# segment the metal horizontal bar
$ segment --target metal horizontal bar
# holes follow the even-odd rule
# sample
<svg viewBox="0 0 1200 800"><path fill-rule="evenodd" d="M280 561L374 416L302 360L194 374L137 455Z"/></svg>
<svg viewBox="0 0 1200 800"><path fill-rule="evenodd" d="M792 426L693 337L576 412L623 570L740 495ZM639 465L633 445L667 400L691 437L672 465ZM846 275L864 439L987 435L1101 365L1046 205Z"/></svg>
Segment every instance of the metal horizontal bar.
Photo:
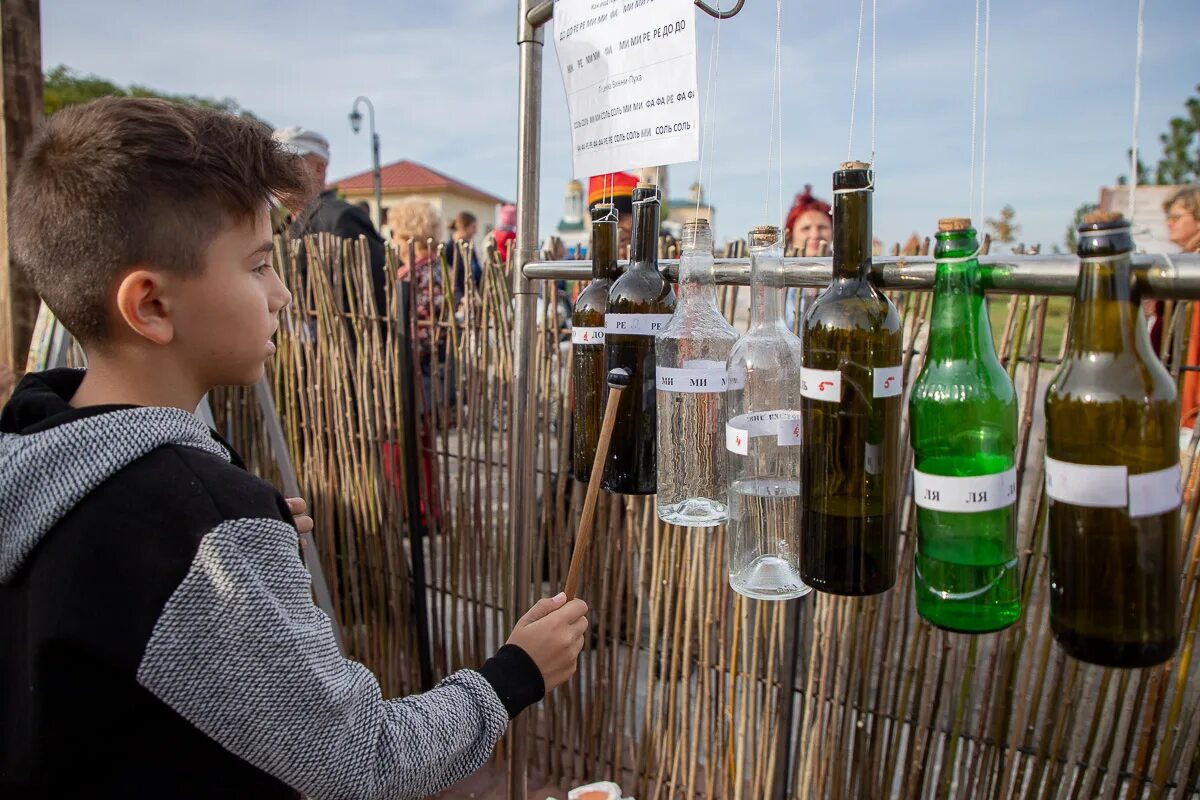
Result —
<svg viewBox="0 0 1200 800"><path fill-rule="evenodd" d="M553 17L553 0L546 0L529 9L525 19L532 27L537 28L543 25ZM727 11L721 11L712 7L702 0L695 0L695 5L711 16L719 20L725 20L737 15L743 8L745 0L738 0L733 8Z"/></svg>
<svg viewBox="0 0 1200 800"><path fill-rule="evenodd" d="M1079 258L1065 254L1029 256L996 255L980 257L980 280L986 291L996 293L1070 296L1075 292L1079 269ZM1200 299L1200 254L1135 254L1133 258L1135 289L1144 296L1168 299ZM935 265L932 257L889 257L874 257L872 275L875 285L888 290L931 290L934 283ZM832 258L784 258L784 280L786 285L800 287L825 287L832 279ZM528 262L523 270L528 279L547 279L590 280L591 266L589 261ZM718 258L714 267L717 284L750 285L750 262L748 258ZM673 281L678 275L678 259L662 259L659 264Z"/></svg>

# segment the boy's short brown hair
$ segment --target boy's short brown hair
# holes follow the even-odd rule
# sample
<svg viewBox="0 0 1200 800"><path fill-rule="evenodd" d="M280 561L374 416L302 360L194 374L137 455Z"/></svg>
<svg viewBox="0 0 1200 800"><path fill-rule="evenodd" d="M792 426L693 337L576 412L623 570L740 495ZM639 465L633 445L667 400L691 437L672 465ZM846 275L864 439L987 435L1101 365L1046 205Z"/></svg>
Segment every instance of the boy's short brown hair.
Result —
<svg viewBox="0 0 1200 800"><path fill-rule="evenodd" d="M311 194L311 178L300 158L284 150L259 122L208 109L149 98L109 97L61 110L50 118L28 147L14 181L10 202L10 239L16 262L28 275L35 289L66 328L83 344L103 342L108 329L107 299L115 277L127 267L142 266L193 274L201 270L204 249L221 231L252 217L271 196L293 208L301 207Z"/></svg>

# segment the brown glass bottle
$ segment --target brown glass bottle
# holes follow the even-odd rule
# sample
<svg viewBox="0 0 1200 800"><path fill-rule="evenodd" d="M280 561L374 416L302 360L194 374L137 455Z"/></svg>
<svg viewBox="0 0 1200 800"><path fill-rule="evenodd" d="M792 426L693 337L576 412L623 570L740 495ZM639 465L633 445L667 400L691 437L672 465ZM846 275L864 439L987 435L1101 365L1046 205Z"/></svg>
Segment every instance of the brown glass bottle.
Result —
<svg viewBox="0 0 1200 800"><path fill-rule="evenodd" d="M834 173L834 278L809 309L802 325L803 355L801 414L803 423L800 570L802 580L816 590L840 595L866 595L884 592L895 583L899 528L898 504L901 442L899 436L903 394L901 383L901 318L892 303L870 283L873 176L867 164L851 161Z"/></svg>
<svg viewBox="0 0 1200 800"><path fill-rule="evenodd" d="M592 262L592 280L577 299L572 316L573 367L572 371L573 423L573 474L575 479L585 483L590 479L607 395L604 347L604 320L610 287L620 274L617 259L618 216L611 204L597 205L592 224L591 256Z"/></svg>
<svg viewBox="0 0 1200 800"><path fill-rule="evenodd" d="M625 494L653 494L656 490L656 426L655 335L666 327L675 308L675 293L658 268L659 197L656 185L639 184L633 194L633 222L630 265L610 289L605 319L605 369L624 368L630 373L630 385L621 393L612 442L601 486L608 491Z"/></svg>
<svg viewBox="0 0 1200 800"><path fill-rule="evenodd" d="M1179 600L1180 556L1178 400L1170 375L1154 355L1139 304L1132 293L1130 252L1134 248L1128 223L1117 214L1091 214L1078 229L1081 266L1066 358L1049 386L1045 401L1046 431L1046 473L1052 628L1056 639L1070 656L1093 663L1119 667L1144 667L1164 662L1175 652L1179 638Z"/></svg>

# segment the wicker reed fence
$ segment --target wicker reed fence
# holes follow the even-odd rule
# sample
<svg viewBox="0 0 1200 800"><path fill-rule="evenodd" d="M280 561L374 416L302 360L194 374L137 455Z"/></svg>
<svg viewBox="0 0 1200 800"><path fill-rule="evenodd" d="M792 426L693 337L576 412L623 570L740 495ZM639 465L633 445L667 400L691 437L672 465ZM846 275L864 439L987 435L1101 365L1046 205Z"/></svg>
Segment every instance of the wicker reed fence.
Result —
<svg viewBox="0 0 1200 800"><path fill-rule="evenodd" d="M1017 625L996 635L950 635L920 620L911 598L914 510L906 500L900 579L892 592L860 600L814 594L793 603L756 602L730 592L724 567L724 529L680 529L658 521L651 498L604 497L580 594L591 604L591 641L575 678L534 710L534 771L559 786L612 777L636 798L983 798L1200 797L1200 669L1194 664L1200 609L1197 467L1186 458L1184 641L1175 659L1160 668L1131 671L1097 668L1065 658L1049 634L1040 401L1060 352L1044 353L1048 298L1021 296L992 302L1005 324L997 345L1020 394L1020 543L1025 611ZM502 642L514 618L507 527L512 304L505 269L489 251L480 287L466 279L463 302L425 297L435 316L428 324L405 313L410 286L389 286L389 315L381 319L371 302L366 255L356 244L309 240L307 273L301 274L297 242L278 244L277 265L296 298L285 314L273 377L280 420L317 526L317 540L349 653L377 671L388 694L421 690L421 660L431 661L433 678L480 663ZM544 577L543 593L555 593L564 581L584 491L570 476L569 347L564 345L557 287L546 282L536 341L537 520L534 574ZM272 479L276 467L250 393L228 389L212 398L218 424L261 474ZM905 319L906 381L919 372L931 298L927 292L895 295ZM1164 348L1181 355L1185 304L1170 304ZM415 341L422 326L432 339L432 353L427 403ZM733 318L739 289L722 287L721 306ZM452 268L443 266L443 286L455 286Z"/></svg>

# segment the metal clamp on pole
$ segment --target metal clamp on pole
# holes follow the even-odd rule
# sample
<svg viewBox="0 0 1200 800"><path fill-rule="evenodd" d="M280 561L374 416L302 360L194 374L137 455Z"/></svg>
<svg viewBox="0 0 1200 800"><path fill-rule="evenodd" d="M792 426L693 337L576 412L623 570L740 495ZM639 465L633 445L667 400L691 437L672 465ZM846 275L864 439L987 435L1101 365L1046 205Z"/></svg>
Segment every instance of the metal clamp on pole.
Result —
<svg viewBox="0 0 1200 800"><path fill-rule="evenodd" d="M993 255L980 257L980 282L987 291L994 293L1072 296L1075 292L1079 271L1079 259L1072 254L1029 256ZM1200 300L1200 254L1136 254L1132 256L1135 293L1141 296L1169 299ZM933 289L936 267L933 257L898 257L873 258L872 278L875 285L888 290L929 290ZM784 258L784 279L787 286L820 288L829 284L832 278L832 258ZM532 280L591 280L591 264L584 261L533 261L525 264L524 275ZM750 261L745 258L718 258L714 271L717 284L750 285ZM670 279L677 280L678 259L660 259L660 266Z"/></svg>

